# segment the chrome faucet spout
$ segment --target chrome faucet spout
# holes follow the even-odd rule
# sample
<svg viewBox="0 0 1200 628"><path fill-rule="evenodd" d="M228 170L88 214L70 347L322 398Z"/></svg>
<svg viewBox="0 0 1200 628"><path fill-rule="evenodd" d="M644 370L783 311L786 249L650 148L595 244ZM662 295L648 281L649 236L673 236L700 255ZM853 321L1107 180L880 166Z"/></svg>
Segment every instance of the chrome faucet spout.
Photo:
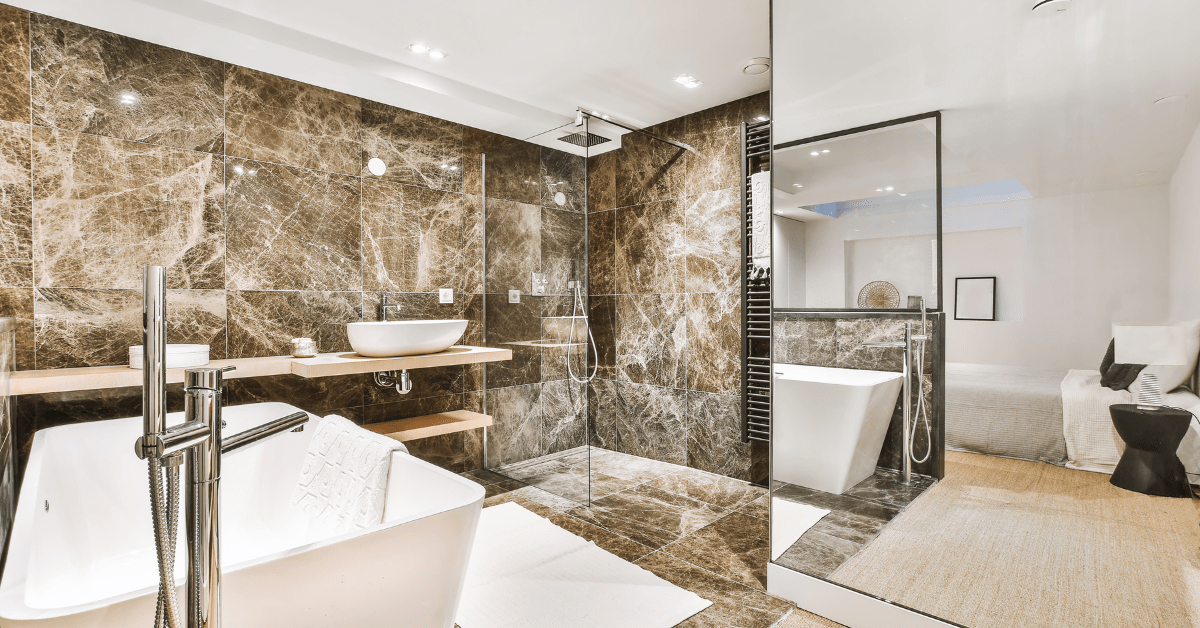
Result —
<svg viewBox="0 0 1200 628"><path fill-rule="evenodd" d="M228 454L246 447L263 442L288 431L302 431L303 427L309 420L309 415L305 412L297 412L276 420L244 431L229 438L222 443L221 454Z"/></svg>

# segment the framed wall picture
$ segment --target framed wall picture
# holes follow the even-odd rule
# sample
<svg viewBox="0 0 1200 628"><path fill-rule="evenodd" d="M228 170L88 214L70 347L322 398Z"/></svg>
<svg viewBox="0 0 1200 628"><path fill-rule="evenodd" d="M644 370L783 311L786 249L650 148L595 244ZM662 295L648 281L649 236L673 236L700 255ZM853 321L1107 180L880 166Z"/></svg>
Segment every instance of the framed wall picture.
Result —
<svg viewBox="0 0 1200 628"><path fill-rule="evenodd" d="M954 320L964 320L996 321L996 277L961 277L955 279L955 303Z"/></svg>

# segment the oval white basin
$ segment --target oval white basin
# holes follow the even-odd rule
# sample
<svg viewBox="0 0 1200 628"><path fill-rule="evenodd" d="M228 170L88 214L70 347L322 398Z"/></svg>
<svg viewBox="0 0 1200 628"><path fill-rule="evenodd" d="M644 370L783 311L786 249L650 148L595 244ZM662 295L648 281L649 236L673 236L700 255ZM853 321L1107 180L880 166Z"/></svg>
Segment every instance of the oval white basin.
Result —
<svg viewBox="0 0 1200 628"><path fill-rule="evenodd" d="M415 320L411 321L355 322L346 324L350 344L357 353L366 357L394 357L427 354L441 352L457 342L462 336L467 326L468 320Z"/></svg>

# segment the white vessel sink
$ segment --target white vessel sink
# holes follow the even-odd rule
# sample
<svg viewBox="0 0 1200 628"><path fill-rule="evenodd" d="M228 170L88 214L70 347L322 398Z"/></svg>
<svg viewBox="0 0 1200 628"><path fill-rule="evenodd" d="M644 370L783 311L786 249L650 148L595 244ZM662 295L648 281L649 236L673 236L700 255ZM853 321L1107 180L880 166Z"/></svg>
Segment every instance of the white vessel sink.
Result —
<svg viewBox="0 0 1200 628"><path fill-rule="evenodd" d="M347 323L347 330L350 344L357 353L366 357L391 357L419 355L441 352L457 342L462 336L467 326L468 320L417 320L411 321L361 322Z"/></svg>

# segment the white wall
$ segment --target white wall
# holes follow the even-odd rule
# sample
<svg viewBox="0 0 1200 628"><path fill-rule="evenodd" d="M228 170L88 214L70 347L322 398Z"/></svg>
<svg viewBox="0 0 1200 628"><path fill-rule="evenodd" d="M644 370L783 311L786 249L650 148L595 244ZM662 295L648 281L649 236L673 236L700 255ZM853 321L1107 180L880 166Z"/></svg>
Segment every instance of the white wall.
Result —
<svg viewBox="0 0 1200 628"><path fill-rule="evenodd" d="M859 292L869 283L875 281L887 281L895 287L899 294L899 307L907 307L909 295L924 297L928 307L936 307L936 281L935 234L849 240L845 241L845 274L844 299L849 307L857 307Z"/></svg>
<svg viewBox="0 0 1200 628"><path fill-rule="evenodd" d="M776 215L773 221L772 279L774 308L805 308L806 272L805 249L805 223Z"/></svg>
<svg viewBox="0 0 1200 628"><path fill-rule="evenodd" d="M1172 320L1186 320L1200 318L1200 128L1198 126L1170 182L1169 191L1170 310Z"/></svg>

